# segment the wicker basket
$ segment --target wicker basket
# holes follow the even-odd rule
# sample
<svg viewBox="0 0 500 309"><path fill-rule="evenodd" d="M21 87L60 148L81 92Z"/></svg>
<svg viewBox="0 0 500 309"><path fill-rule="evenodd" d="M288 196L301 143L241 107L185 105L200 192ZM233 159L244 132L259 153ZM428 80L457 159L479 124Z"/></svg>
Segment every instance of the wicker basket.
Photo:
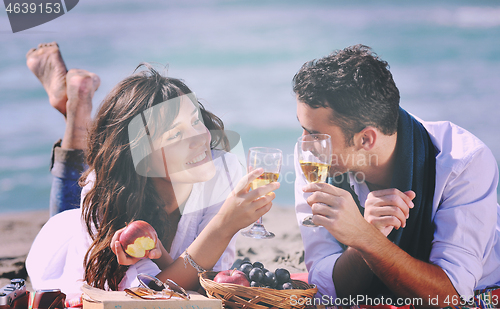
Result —
<svg viewBox="0 0 500 309"><path fill-rule="evenodd" d="M304 308L308 302L307 299L312 299L317 292L317 288L299 280L292 280L293 289L287 290L278 290L260 287L247 287L239 285L226 283L217 283L212 280L218 272L208 271L199 274L200 282L201 286L206 290L208 297L222 300L224 307L229 308L244 309L249 308L256 309L279 308Z"/></svg>

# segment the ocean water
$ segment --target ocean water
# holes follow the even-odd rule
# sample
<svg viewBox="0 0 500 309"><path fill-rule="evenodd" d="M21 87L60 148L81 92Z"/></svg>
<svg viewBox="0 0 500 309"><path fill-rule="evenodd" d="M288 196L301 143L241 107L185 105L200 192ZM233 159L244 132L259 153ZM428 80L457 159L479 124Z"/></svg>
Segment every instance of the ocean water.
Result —
<svg viewBox="0 0 500 309"><path fill-rule="evenodd" d="M308 1L219 0L205 1L178 1L84 0L62 17L32 29L12 34L5 10L0 12L0 212L18 211L48 208L51 179L48 168L52 143L62 136L65 124L61 115L49 106L44 90L25 65L25 53L40 42L58 42L68 68L82 68L97 73L103 82L94 99L94 110L110 89L120 80L131 73L140 62L152 62L164 66L168 75L184 79L206 106L224 120L227 128L240 133L244 147L265 146L281 148L286 156L282 172L288 175L277 192L276 204L293 205L293 167L291 158L294 142L302 132L296 118L294 97L291 87L291 79L304 62L327 55L334 50L361 43L369 46L391 65L391 71L400 90L402 107L426 120L449 120L469 130L485 142L500 162L500 4L496 1Z"/></svg>

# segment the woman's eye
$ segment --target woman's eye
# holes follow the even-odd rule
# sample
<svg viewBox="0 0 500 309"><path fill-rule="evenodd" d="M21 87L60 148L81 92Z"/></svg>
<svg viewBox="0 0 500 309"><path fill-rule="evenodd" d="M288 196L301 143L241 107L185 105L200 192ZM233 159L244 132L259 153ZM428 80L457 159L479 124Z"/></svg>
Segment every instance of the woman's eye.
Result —
<svg viewBox="0 0 500 309"><path fill-rule="evenodd" d="M172 140L180 136L181 134L180 130L179 132L178 132L174 135L168 138L167 140Z"/></svg>
<svg viewBox="0 0 500 309"><path fill-rule="evenodd" d="M193 126L197 125L201 122L200 119L198 119L193 122Z"/></svg>

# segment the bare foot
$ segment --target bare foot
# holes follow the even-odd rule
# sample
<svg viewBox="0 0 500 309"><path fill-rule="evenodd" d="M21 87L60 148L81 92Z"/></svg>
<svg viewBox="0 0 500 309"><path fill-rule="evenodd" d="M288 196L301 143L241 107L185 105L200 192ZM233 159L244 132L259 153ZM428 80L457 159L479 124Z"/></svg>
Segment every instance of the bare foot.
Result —
<svg viewBox="0 0 500 309"><path fill-rule="evenodd" d="M30 49L26 55L27 61L27 66L41 82L49 97L49 103L66 117L66 103L67 99L66 90L66 77L67 69L60 53L59 48L56 42L44 44L39 44L37 48Z"/></svg>
<svg viewBox="0 0 500 309"><path fill-rule="evenodd" d="M100 84L100 78L95 74L84 70L76 69L71 69L66 76L66 91L68 99L66 106L67 115L66 116L66 128L61 147L72 149L86 149L86 139L88 131L88 126L91 120L92 104L92 99L95 92L98 88Z"/></svg>
<svg viewBox="0 0 500 309"><path fill-rule="evenodd" d="M71 69L66 76L66 91L68 99L66 106L67 114L78 113L82 116L81 113L84 109L90 111L92 108L92 99L95 92L100 85L100 78L94 73L79 69Z"/></svg>

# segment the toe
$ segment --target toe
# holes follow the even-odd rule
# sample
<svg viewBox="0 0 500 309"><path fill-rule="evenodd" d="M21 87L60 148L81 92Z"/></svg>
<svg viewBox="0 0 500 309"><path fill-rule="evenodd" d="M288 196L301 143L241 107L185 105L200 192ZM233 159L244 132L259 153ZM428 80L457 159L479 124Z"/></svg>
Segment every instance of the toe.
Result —
<svg viewBox="0 0 500 309"><path fill-rule="evenodd" d="M32 48L27 52L26 57L29 57L30 55L31 54L37 50L36 48Z"/></svg>
<svg viewBox="0 0 500 309"><path fill-rule="evenodd" d="M100 84L100 79L98 75L94 73L90 73L90 74L92 78L94 90L95 91L99 88Z"/></svg>

